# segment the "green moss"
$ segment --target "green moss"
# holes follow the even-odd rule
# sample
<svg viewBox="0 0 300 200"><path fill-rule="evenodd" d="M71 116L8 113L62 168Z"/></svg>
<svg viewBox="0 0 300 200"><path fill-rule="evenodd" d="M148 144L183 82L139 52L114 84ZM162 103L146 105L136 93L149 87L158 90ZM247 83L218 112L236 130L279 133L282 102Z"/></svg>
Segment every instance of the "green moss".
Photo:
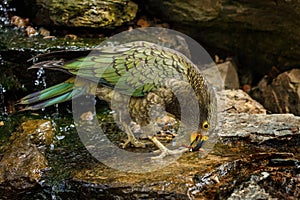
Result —
<svg viewBox="0 0 300 200"><path fill-rule="evenodd" d="M119 26L134 19L138 8L136 4L130 1L126 0L127 1L122 0L90 1L82 0L84 1L76 1L70 0L66 1L56 0L51 1L45 0L37 0L34 6L43 8L37 12L36 17L44 24L61 25L69 27L89 27L100 28L98 27L114 28L115 26Z"/></svg>

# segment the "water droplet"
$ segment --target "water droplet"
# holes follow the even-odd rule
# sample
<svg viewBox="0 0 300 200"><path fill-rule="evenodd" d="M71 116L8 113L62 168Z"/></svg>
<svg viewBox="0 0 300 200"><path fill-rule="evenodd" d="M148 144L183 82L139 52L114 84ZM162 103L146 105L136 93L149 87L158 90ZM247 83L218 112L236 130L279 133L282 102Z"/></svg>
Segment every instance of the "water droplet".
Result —
<svg viewBox="0 0 300 200"><path fill-rule="evenodd" d="M7 0L2 0L0 3L0 27L6 26L10 24L9 13L10 12L16 11L16 9L14 8L10 8L10 7Z"/></svg>
<svg viewBox="0 0 300 200"><path fill-rule="evenodd" d="M43 90L44 89L45 89L47 85L46 82L46 77L45 70L42 68L38 68L40 69L36 72L37 78L34 83L36 86L41 85Z"/></svg>
<svg viewBox="0 0 300 200"><path fill-rule="evenodd" d="M4 117L8 116L7 109L5 102L5 98L4 94L6 91L5 87L3 87L0 83L0 112L1 116L0 114L0 120L4 115Z"/></svg>
<svg viewBox="0 0 300 200"><path fill-rule="evenodd" d="M64 135L60 136L58 135L55 137L59 140L61 140L65 138L65 136Z"/></svg>

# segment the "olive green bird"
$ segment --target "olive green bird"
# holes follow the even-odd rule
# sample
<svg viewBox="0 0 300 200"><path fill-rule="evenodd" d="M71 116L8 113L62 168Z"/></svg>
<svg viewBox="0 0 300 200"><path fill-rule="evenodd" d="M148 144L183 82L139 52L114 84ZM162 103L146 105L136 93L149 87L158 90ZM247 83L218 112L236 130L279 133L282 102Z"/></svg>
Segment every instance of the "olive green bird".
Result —
<svg viewBox="0 0 300 200"><path fill-rule="evenodd" d="M31 68L42 68L62 71L68 73L71 77L64 82L43 90L26 96L20 100L19 104L26 104L25 110L35 110L66 101L71 100L82 95L91 94L95 95L100 99L109 103L112 110L116 111L117 120L122 126L128 137L128 139L123 146L124 148L130 144L136 147L145 147L145 144L138 140L134 135L129 125L130 121L138 123L142 128L149 135L149 139L158 147L161 152L159 158L172 154L181 153L187 149L173 150L168 149L163 145L153 136L157 130L157 126L154 120L163 115L170 114L183 123L187 128L188 133L191 134L191 144L189 148L194 151L200 149L207 135L215 126L216 117L215 113L216 107L214 92L196 66L185 56L177 51L148 42L144 41L136 41L112 47L103 47L93 50L80 52L72 51L55 52L38 56L39 59L51 59L36 63ZM49 58L56 58L55 60Z"/></svg>

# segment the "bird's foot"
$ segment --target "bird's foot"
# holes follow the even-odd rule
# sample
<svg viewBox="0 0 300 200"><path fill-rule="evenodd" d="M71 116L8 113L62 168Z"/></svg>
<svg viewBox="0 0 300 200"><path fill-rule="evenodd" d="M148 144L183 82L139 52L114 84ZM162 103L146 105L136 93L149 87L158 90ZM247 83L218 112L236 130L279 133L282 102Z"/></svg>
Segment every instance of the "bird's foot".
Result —
<svg viewBox="0 0 300 200"><path fill-rule="evenodd" d="M122 148L125 148L129 146L127 145L131 145L130 144L134 146L134 147L141 148L145 148L146 146L146 144L142 142L137 139L136 138L132 132L130 128L125 122L121 122L123 126L125 129L128 139L126 140L122 146Z"/></svg>
<svg viewBox="0 0 300 200"><path fill-rule="evenodd" d="M149 138L159 149L161 153L157 156L152 157L150 158L156 160L158 159L162 159L167 156L170 155L176 155L184 153L190 150L188 148L184 148L180 149L171 150L166 147L158 140L157 139L156 137L149 137Z"/></svg>
<svg viewBox="0 0 300 200"><path fill-rule="evenodd" d="M122 146L122 148L125 148L129 146L127 145L131 145L130 144L137 148L145 148L146 146L146 144L140 141L134 137L128 137L128 138L124 143Z"/></svg>

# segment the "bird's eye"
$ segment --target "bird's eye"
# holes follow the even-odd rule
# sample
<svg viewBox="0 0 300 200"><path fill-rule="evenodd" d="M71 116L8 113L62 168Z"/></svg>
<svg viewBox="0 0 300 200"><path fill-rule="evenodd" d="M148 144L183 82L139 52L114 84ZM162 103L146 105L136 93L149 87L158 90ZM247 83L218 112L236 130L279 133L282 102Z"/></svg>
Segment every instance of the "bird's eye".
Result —
<svg viewBox="0 0 300 200"><path fill-rule="evenodd" d="M206 130L210 129L208 128L210 127L208 122L206 121L205 120L202 124L202 129Z"/></svg>

